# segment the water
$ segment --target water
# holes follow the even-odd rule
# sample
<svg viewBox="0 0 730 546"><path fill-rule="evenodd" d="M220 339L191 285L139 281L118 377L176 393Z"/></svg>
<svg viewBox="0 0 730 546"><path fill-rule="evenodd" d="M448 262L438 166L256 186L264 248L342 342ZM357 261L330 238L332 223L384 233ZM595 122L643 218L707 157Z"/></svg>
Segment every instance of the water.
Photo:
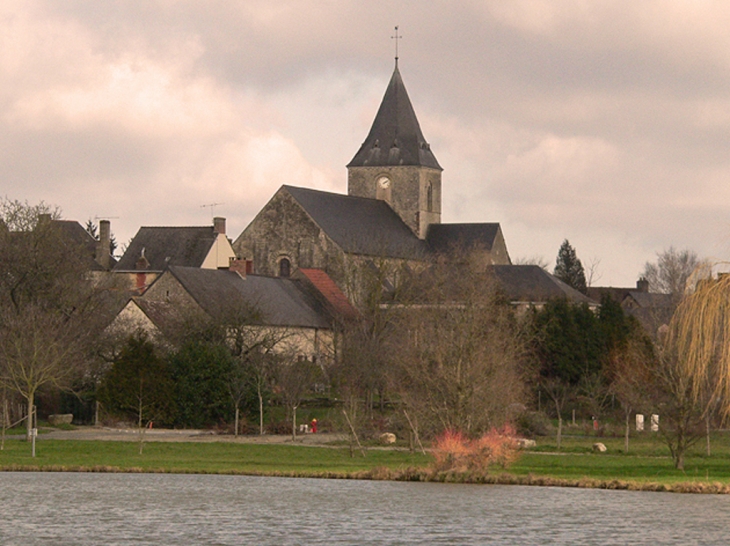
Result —
<svg viewBox="0 0 730 546"><path fill-rule="evenodd" d="M725 544L730 533L730 496L721 496L510 486L490 486L192 475L142 474L0 473L0 545L124 545L359 544L541 544Z"/></svg>

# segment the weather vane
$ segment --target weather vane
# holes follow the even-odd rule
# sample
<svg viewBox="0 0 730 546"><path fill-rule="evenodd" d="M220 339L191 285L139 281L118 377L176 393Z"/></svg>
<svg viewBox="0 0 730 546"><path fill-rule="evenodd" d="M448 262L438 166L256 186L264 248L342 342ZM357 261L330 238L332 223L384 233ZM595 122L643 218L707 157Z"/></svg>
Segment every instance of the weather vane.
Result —
<svg viewBox="0 0 730 546"><path fill-rule="evenodd" d="M398 40L403 37L398 34L399 26L395 26L395 35L390 38L395 40L395 57L396 65L397 65L399 57L398 52Z"/></svg>

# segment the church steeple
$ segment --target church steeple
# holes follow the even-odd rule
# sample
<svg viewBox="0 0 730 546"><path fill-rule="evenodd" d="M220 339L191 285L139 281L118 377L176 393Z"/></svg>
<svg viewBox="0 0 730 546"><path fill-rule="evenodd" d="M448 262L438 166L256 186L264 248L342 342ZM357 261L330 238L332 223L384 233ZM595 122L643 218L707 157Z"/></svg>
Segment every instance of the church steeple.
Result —
<svg viewBox="0 0 730 546"><path fill-rule="evenodd" d="M385 200L419 238L424 239L428 225L440 223L441 203L441 168L424 136L402 79L396 57L396 65L388 86L369 133L358 151L348 165L348 195Z"/></svg>
<svg viewBox="0 0 730 546"><path fill-rule="evenodd" d="M347 166L376 166L413 165L429 167L442 170L423 134L400 73L397 62L389 84L369 133L359 150Z"/></svg>

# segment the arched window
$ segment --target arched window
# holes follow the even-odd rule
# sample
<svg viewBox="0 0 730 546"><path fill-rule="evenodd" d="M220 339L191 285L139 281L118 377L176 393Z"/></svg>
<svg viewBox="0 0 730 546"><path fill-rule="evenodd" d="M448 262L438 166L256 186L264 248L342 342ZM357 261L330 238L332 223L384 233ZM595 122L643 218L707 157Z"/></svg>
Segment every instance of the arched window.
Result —
<svg viewBox="0 0 730 546"><path fill-rule="evenodd" d="M432 213L433 209L433 188L431 183L429 181L427 188L427 211Z"/></svg>
<svg viewBox="0 0 730 546"><path fill-rule="evenodd" d="M279 262L279 277L290 277L291 273L291 261L287 258L282 258Z"/></svg>

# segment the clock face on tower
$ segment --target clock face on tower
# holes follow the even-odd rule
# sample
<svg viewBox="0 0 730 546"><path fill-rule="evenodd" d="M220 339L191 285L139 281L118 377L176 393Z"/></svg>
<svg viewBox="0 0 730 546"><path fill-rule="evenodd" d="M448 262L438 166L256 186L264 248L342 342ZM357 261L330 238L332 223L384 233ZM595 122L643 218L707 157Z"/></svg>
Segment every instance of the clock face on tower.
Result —
<svg viewBox="0 0 730 546"><path fill-rule="evenodd" d="M389 178L385 176L381 176L377 181L379 188L387 189L390 186L391 182Z"/></svg>

